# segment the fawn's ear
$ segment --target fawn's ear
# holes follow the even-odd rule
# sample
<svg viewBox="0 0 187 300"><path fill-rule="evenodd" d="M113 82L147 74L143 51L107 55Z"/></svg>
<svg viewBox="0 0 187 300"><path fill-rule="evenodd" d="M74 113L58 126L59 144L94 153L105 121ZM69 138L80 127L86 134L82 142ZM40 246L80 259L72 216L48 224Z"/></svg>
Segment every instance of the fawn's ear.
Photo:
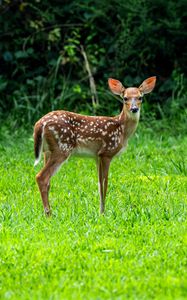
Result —
<svg viewBox="0 0 187 300"><path fill-rule="evenodd" d="M156 83L156 76L152 76L154 77L149 77L148 79L144 80L142 84L140 85L139 89L141 93L146 94L150 93L154 88Z"/></svg>
<svg viewBox="0 0 187 300"><path fill-rule="evenodd" d="M117 95L121 95L122 93L123 91L124 93L125 88L123 86L121 82L115 79L109 78L108 80L108 84L110 89L113 93Z"/></svg>

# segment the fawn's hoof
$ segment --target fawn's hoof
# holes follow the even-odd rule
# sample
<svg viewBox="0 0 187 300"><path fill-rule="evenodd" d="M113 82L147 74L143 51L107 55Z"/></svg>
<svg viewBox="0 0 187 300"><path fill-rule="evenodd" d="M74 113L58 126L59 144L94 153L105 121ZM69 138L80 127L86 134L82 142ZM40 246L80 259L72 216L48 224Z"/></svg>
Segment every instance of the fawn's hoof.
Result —
<svg viewBox="0 0 187 300"><path fill-rule="evenodd" d="M46 217L50 217L51 215L51 210L48 208L46 208L44 209Z"/></svg>

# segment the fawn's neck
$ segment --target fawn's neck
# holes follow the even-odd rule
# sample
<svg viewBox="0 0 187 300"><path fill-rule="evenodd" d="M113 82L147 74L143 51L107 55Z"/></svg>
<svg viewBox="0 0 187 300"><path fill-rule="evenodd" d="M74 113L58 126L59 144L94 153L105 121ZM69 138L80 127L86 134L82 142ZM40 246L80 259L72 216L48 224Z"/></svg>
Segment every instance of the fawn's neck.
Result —
<svg viewBox="0 0 187 300"><path fill-rule="evenodd" d="M138 125L140 116L140 110L136 113L134 113L127 111L126 107L124 106L122 111L120 115L119 116L121 124L124 125L124 136L127 138L129 138L135 131Z"/></svg>

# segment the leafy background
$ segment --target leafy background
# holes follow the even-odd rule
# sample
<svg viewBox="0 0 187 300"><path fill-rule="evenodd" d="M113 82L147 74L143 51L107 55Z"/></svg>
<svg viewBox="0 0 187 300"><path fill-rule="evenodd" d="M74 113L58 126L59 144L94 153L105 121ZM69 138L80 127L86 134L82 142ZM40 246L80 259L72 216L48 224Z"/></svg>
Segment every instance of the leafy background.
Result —
<svg viewBox="0 0 187 300"><path fill-rule="evenodd" d="M126 86L138 85L147 77L156 75L158 79L156 90L151 96L151 100L147 97L144 107L144 117L145 121L151 118L157 119L179 120L179 124L185 121L187 98L186 86L187 54L186 42L187 34L187 0L174 1L152 0L148 1L142 0L117 1L113 0L94 1L90 0L54 1L44 0L20 1L2 0L0 5L0 118L5 119L10 116L15 119L14 126L23 125L28 126L46 112L57 109L63 109L92 114L104 114L111 115L119 112L120 103L113 98L108 90L107 81L108 77L113 77L122 81ZM88 74L85 68L85 63L81 50L81 45L84 47L96 85L99 103L92 105Z"/></svg>

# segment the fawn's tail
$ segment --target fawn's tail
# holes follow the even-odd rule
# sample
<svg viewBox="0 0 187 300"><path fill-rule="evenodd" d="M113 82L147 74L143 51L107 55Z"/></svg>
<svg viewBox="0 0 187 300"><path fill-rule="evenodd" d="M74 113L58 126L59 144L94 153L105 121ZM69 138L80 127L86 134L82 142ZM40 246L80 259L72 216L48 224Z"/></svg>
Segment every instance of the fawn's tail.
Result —
<svg viewBox="0 0 187 300"><path fill-rule="evenodd" d="M34 129L34 147L35 161L34 166L35 166L39 163L41 156L42 149L43 143L43 126L40 125L42 124L36 124L35 128Z"/></svg>

